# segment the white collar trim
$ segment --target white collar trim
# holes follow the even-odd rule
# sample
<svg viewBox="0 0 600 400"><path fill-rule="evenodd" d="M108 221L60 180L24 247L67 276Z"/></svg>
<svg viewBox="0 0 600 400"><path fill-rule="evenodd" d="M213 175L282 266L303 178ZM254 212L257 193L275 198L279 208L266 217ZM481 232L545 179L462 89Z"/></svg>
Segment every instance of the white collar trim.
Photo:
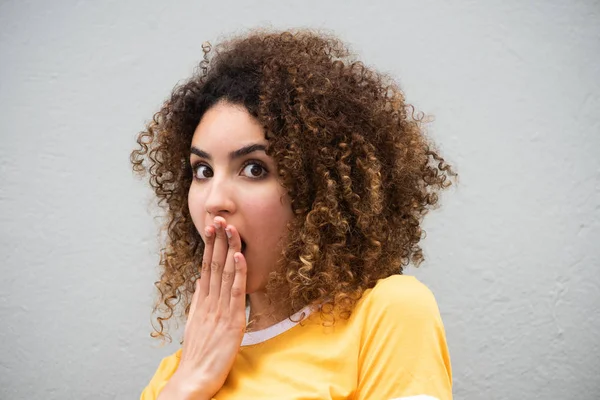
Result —
<svg viewBox="0 0 600 400"><path fill-rule="evenodd" d="M253 345L264 342L277 336L296 326L299 322L292 321L300 318L304 319L311 313L311 306L307 306L290 317L262 330L247 332L244 334L241 346L246 346ZM304 316L301 315L305 312Z"/></svg>

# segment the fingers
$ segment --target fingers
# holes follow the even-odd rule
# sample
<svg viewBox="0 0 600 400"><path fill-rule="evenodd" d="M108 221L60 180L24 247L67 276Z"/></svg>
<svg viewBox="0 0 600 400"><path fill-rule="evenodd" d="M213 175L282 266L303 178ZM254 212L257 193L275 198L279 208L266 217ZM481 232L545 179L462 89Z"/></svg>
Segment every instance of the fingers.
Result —
<svg viewBox="0 0 600 400"><path fill-rule="evenodd" d="M200 300L204 300L208 296L210 283L211 267L211 262L213 255L215 236L215 230L213 226L207 226L205 229L205 246L202 261L199 290L199 294Z"/></svg>
<svg viewBox="0 0 600 400"><path fill-rule="evenodd" d="M232 313L238 318L244 322L246 319L246 291L247 269L247 264L244 255L240 252L234 252L234 261L235 275L230 292L230 303L229 307Z"/></svg>
<svg viewBox="0 0 600 400"><path fill-rule="evenodd" d="M234 254L241 252L241 239L237 230L234 226L229 225L225 228L225 232L228 239L228 248L225 263L222 274L220 294L220 305L222 309L229 309L231 297L232 284L233 284L236 273L236 269L234 257Z"/></svg>
<svg viewBox="0 0 600 400"><path fill-rule="evenodd" d="M197 279L195 283L195 289L190 305L190 309L187 318L186 323L186 327L190 322L195 312L197 306L199 302L198 297L199 297L201 281L200 279Z"/></svg>
<svg viewBox="0 0 600 400"><path fill-rule="evenodd" d="M212 304L218 305L222 283L222 275L227 255L228 245L228 239L225 232L226 220L221 217L216 217L214 220L215 233L213 253L210 262L210 274L209 297Z"/></svg>
<svg viewBox="0 0 600 400"><path fill-rule="evenodd" d="M199 294L193 303L206 301L207 309L217 309L226 310L235 308L237 312L241 310L245 317L245 301L247 264L245 258L241 252L242 243L241 238L236 228L232 225L226 225L225 219L221 217L215 217L213 226L207 226L205 230L205 246L202 265L201 277L197 287Z"/></svg>

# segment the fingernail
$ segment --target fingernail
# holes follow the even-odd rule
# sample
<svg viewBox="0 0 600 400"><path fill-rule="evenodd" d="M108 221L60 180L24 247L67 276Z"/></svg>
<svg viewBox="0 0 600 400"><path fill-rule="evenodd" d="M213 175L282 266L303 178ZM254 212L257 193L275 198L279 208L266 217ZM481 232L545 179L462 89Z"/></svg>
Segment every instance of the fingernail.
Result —
<svg viewBox="0 0 600 400"><path fill-rule="evenodd" d="M214 222L215 229L217 229L221 228L221 224L220 221L216 220Z"/></svg>
<svg viewBox="0 0 600 400"><path fill-rule="evenodd" d="M237 253L234 255L234 262L237 263L239 262L239 257Z"/></svg>
<svg viewBox="0 0 600 400"><path fill-rule="evenodd" d="M206 238L211 237L212 233L210 231L208 227L206 228L205 229L205 236L208 237Z"/></svg>
<svg viewBox="0 0 600 400"><path fill-rule="evenodd" d="M228 238L230 239L232 236L231 230L228 228L226 228L225 231Z"/></svg>

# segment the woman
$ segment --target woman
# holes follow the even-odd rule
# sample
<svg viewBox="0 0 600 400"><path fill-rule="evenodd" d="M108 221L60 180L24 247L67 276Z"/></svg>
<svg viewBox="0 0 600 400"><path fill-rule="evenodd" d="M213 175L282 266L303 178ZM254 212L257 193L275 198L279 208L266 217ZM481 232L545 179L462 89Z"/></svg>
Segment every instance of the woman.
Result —
<svg viewBox="0 0 600 400"><path fill-rule="evenodd" d="M180 306L187 320L181 349L163 360L140 399L451 399L451 369L442 321L433 294L415 278L401 274L410 261L417 265L424 259L419 244L423 232L420 226L424 214L438 202L438 192L449 185L453 172L425 138L420 118L415 118L395 82L351 59L351 53L334 37L308 30L277 32L255 30L220 44L212 57L208 44L198 73L176 89L137 140L140 147L130 155L136 172L147 170L160 204L168 205L168 243L161 256L162 275L156 285L160 293L154 337L169 338L164 326Z"/></svg>

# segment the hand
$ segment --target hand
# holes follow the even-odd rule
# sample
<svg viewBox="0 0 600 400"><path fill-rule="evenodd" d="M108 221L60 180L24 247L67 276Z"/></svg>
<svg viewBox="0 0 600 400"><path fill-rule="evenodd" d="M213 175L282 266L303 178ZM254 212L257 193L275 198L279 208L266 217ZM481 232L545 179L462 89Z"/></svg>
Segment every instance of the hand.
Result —
<svg viewBox="0 0 600 400"><path fill-rule="evenodd" d="M241 238L233 225L227 226L224 217L215 217L214 226L206 226L205 235L206 239L200 279L196 280L196 287L191 303L184 334L184 341L179 366L172 379L179 392L185 385L185 392L196 394L198 398L211 397L222 387L233 364L236 355L240 347L246 325L245 302L247 265L241 250Z"/></svg>

